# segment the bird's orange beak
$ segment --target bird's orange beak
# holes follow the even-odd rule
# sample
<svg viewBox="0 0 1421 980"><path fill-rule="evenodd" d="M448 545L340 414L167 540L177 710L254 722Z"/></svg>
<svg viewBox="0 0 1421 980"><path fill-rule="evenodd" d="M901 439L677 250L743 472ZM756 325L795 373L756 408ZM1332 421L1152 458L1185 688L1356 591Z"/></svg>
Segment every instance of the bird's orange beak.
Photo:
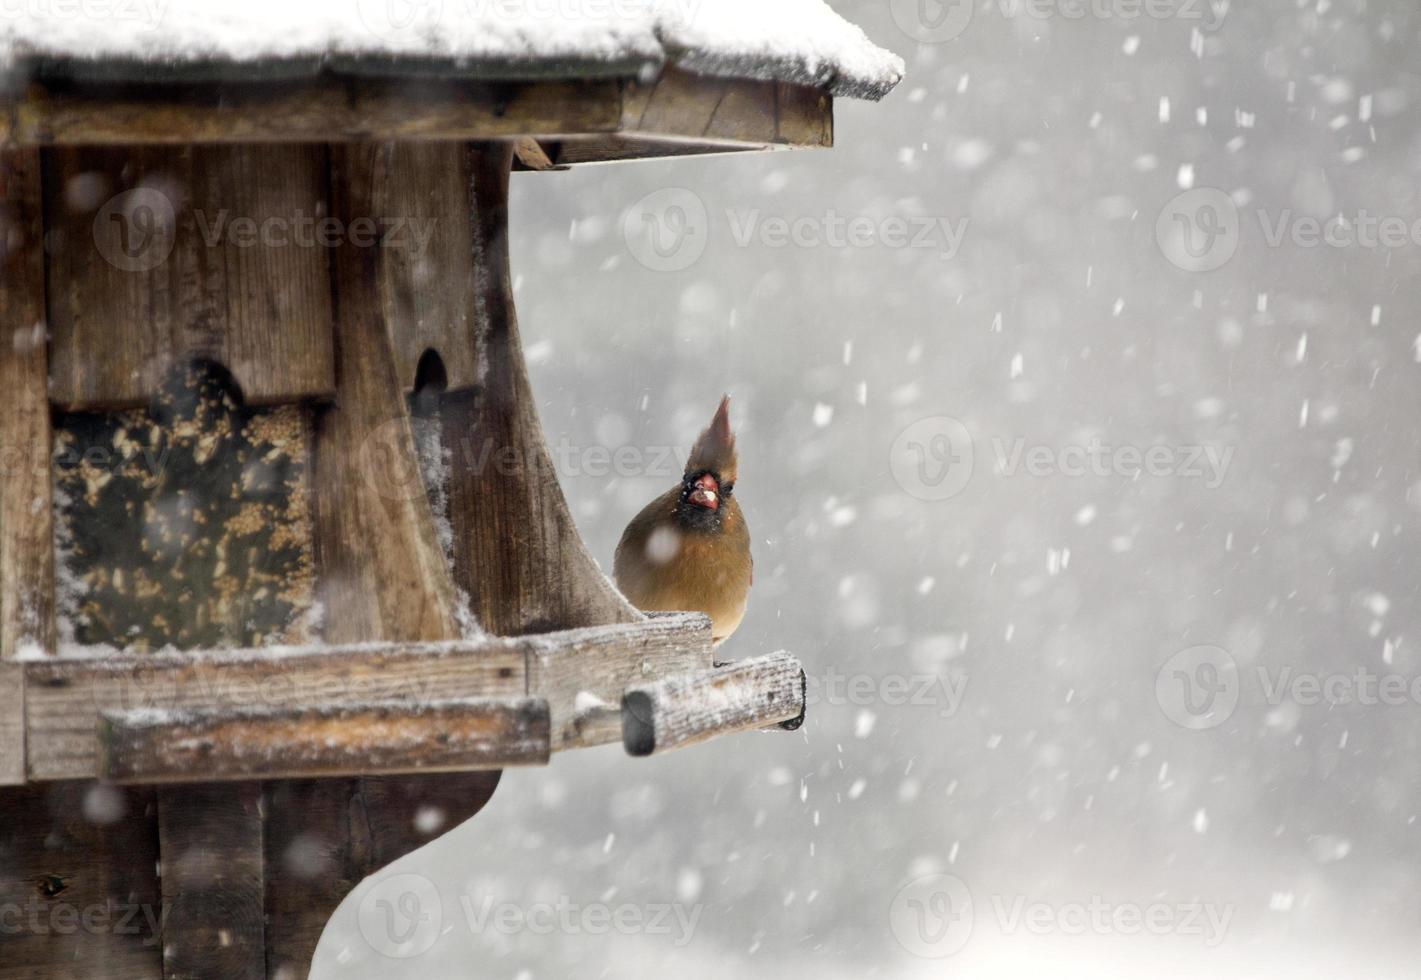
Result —
<svg viewBox="0 0 1421 980"><path fill-rule="evenodd" d="M715 478L709 474L704 474L695 481L694 488L688 498L691 503L714 511L718 509L720 499L719 486Z"/></svg>

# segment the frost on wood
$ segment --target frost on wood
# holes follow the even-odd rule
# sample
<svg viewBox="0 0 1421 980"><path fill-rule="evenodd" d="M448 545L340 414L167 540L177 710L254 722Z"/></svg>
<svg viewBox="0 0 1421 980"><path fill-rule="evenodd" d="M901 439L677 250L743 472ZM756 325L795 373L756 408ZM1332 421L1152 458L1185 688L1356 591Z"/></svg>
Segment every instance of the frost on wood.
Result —
<svg viewBox="0 0 1421 980"><path fill-rule="evenodd" d="M191 781L198 772L207 780L475 770L547 763L550 751L548 705L541 699L523 697L502 699L474 698L421 701L380 701L315 708L281 708L265 706L203 711L110 710L101 714L99 728L99 772L103 779L136 782Z"/></svg>
<svg viewBox="0 0 1421 980"><path fill-rule="evenodd" d="M805 678L798 660L786 654L777 653L629 689L623 697L623 740L629 754L640 756L691 745L726 733L777 725L796 729L802 721L805 705Z"/></svg>
<svg viewBox="0 0 1421 980"><path fill-rule="evenodd" d="M750 0L647 0L637 3L587 5L574 17L558 17L556 6L525 0L485 4L434 4L392 17L384 5L343 3L332 0L250 0L238 5L216 0L169 0L160 19L73 17L52 5L30 6L0 21L0 75L32 61L82 76L87 61L123 61L174 76L240 77L243 67L280 65L283 76L352 67L398 73L398 67L487 78L631 74L669 62L702 73L826 86L835 94L878 99L902 78L903 60L871 43L860 29L838 16L820 0L776 0L772 5Z"/></svg>

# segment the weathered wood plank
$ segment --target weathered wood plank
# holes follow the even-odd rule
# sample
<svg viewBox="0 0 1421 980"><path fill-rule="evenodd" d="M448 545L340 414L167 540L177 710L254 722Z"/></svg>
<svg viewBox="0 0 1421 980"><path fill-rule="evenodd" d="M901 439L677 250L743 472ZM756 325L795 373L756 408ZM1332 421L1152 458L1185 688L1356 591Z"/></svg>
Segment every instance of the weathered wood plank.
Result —
<svg viewBox="0 0 1421 980"><path fill-rule="evenodd" d="M164 980L266 980L264 929L264 842L262 812L263 789L260 783L218 784L199 783L176 789L159 789L159 834L162 869Z"/></svg>
<svg viewBox="0 0 1421 980"><path fill-rule="evenodd" d="M0 929L0 980L162 980L162 902L158 877L159 852L154 795L152 788L116 788L86 781L0 789L0 909L6 909L5 927ZM16 910L20 917L18 930L14 929Z"/></svg>
<svg viewBox="0 0 1421 980"><path fill-rule="evenodd" d="M369 209L396 229L380 252L375 268L377 294L391 341L401 391L414 392L419 361L427 350L438 352L445 371L446 387L451 390L470 389L479 383L478 349L466 339L472 334L476 277L470 274L469 186L463 145L455 142L402 142L385 146L373 154Z"/></svg>
<svg viewBox="0 0 1421 980"><path fill-rule="evenodd" d="M527 691L525 651L500 640L435 644L391 644L286 650L274 648L230 652L137 654L131 656L67 658L24 663L27 712L28 775L33 781L92 777L98 773L96 728L100 712L148 709L171 711L224 711L255 707L275 710L387 700L418 703L444 698L523 696Z"/></svg>
<svg viewBox="0 0 1421 980"><path fill-rule="evenodd" d="M25 745L25 704L24 669L21 663L0 659L0 787L22 785L26 782Z"/></svg>
<svg viewBox="0 0 1421 980"><path fill-rule="evenodd" d="M459 825L477 813L492 795L499 781L499 770L464 774L283 781L267 784L267 917L268 976L285 980L307 980L312 955L331 914L350 891L376 869L381 868Z"/></svg>
<svg viewBox="0 0 1421 980"><path fill-rule="evenodd" d="M395 80L365 79L322 79L293 83L244 83L72 88L48 90L36 83L10 100L0 99L0 144L57 145L242 143L247 144L280 142L325 143L371 140L466 140L613 131L620 124L622 103L621 80L539 81L516 83L490 83L408 78Z"/></svg>
<svg viewBox="0 0 1421 980"><path fill-rule="evenodd" d="M654 138L679 144L677 154L725 152L732 143L743 149L832 146L832 96L822 89L790 83L708 76L672 67L653 80L623 79L492 84L446 80L328 80L283 84L260 83L48 90L36 84L8 104L0 98L0 142L28 145L140 145L151 144L488 140L504 138L548 142L570 137L590 147L550 161L555 165L638 156L625 152L633 143L597 143L599 135L618 134L625 138Z"/></svg>
<svg viewBox="0 0 1421 980"><path fill-rule="evenodd" d="M812 87L771 81L741 80L702 75L670 67L652 82L629 81L618 135L625 137L656 137L673 142L685 142L715 153L717 143L768 148L775 146L825 147L832 145L832 96Z"/></svg>
<svg viewBox="0 0 1421 980"><path fill-rule="evenodd" d="M325 148L318 146L257 146L105 147L56 148L44 151L52 343L50 397L59 406L72 409L146 406L170 374L195 359L214 360L233 374L248 404L261 405L330 396L334 389L328 240L350 231L328 225Z"/></svg>
<svg viewBox="0 0 1421 980"><path fill-rule="evenodd" d="M461 636L456 592L435 529L418 462L404 391L396 374L392 335L401 329L387 322L378 285L384 263L381 250L344 242L334 252L339 386L336 403L318 413L313 471L315 535L322 601L328 613L325 632L327 642L442 640ZM343 222L371 212L378 203L379 174L389 163L390 147L354 143L331 148L333 214Z"/></svg>
<svg viewBox="0 0 1421 980"><path fill-rule="evenodd" d="M438 414L450 455L448 499L455 582L471 597L474 613L485 628L502 635L544 632L572 627L637 621L642 618L612 586L585 548L569 512L547 452L524 362L513 303L508 261L507 192L513 148L504 145L473 145L468 154L474 275L477 286L474 331L466 342L478 348L485 368L483 388L476 392L451 392L442 401Z"/></svg>
<svg viewBox="0 0 1421 980"><path fill-rule="evenodd" d="M629 688L622 698L623 742L629 755L644 756L693 745L721 735L776 725L796 729L802 721L805 708L805 677L798 660L782 652Z"/></svg>
<svg viewBox="0 0 1421 980"><path fill-rule="evenodd" d="M50 459L50 416L46 390L47 366L40 155L34 149L0 149L0 386L5 402L0 418L0 564L0 660L15 657L24 649L52 652L55 646L54 569Z"/></svg>
<svg viewBox="0 0 1421 980"><path fill-rule="evenodd" d="M189 782L197 773L212 781L263 778L310 778L425 772L455 772L547 763L550 753L548 704L535 698L478 698L409 702L395 701L284 709L250 708L192 712L104 711L98 726L100 778L120 783Z"/></svg>
<svg viewBox="0 0 1421 980"><path fill-rule="evenodd" d="M550 703L553 726L554 751L614 742L620 737L620 728L608 725L599 705L619 706L625 688L659 677L703 670L713 665L710 619L700 614L654 615L638 626L577 630L562 634L555 645L532 640L528 660L529 690Z"/></svg>

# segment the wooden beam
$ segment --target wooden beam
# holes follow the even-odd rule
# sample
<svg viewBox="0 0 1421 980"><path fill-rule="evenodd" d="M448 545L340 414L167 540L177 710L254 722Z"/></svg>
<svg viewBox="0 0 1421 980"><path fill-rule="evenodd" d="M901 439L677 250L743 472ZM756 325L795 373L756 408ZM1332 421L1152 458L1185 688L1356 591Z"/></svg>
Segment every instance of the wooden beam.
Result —
<svg viewBox="0 0 1421 980"><path fill-rule="evenodd" d="M477 277L470 274L469 182L464 162L466 148L458 142L404 142L383 147L371 156L367 211L399 228L374 259L372 289L389 336L400 391L414 393L420 361L428 349L437 352L444 370L444 385L449 390L472 389L480 384L479 350L466 340L472 331Z"/></svg>
<svg viewBox="0 0 1421 980"><path fill-rule="evenodd" d="M380 250L347 239L336 249L333 267L339 383L335 405L319 411L314 449L313 496L319 595L326 611L325 639L329 642L443 640L461 637L458 602L445 555L439 545L418 462L405 394L396 372L393 347L379 288L384 260ZM378 207L380 172L391 149L373 143L332 146L332 214L346 224Z"/></svg>
<svg viewBox="0 0 1421 980"><path fill-rule="evenodd" d="M614 632L624 638L618 643L607 643L602 637L614 635L613 630L588 629L566 634L571 642L534 645L530 650L528 670L530 689L550 703L553 723L553 746L556 751L614 742L621 736L620 727L609 723L604 706L619 708L625 688L669 675L703 671L713 663L710 619L700 614L655 615L634 629L620 628Z"/></svg>
<svg viewBox="0 0 1421 980"><path fill-rule="evenodd" d="M826 90L792 83L702 75L669 65L658 77L493 83L437 79L329 79L288 82L202 83L163 86L82 84L51 90L36 83L7 102L0 97L0 142L28 145L109 145L380 141L519 140L522 164L530 169L643 157L798 147L827 147L833 144L833 98ZM546 148L567 140L558 154Z"/></svg>
<svg viewBox="0 0 1421 980"><path fill-rule="evenodd" d="M464 342L480 351L484 383L479 391L451 392L439 405L438 416L450 454L448 500L455 582L471 598L474 612L485 628L502 635L546 632L574 627L639 621L642 617L615 589L585 548L564 499L546 447L522 353L510 279L507 195L513 147L504 144L470 146L465 171L470 179L470 224L476 293L473 324Z"/></svg>
<svg viewBox="0 0 1421 980"><path fill-rule="evenodd" d="M256 707L277 710L389 700L416 703L445 698L522 696L527 692L525 650L502 641L431 644L391 644L324 647L293 651L269 648L232 652L135 654L109 657L73 657L24 663L29 779L93 778L99 773L95 733L100 712L148 708L174 712L225 711Z"/></svg>
<svg viewBox="0 0 1421 980"><path fill-rule="evenodd" d="M24 652L52 653L55 646L55 576L52 513L50 408L47 396L47 329L45 312L41 172L37 149L0 149L0 389L5 403L0 415L0 660L11 659Z"/></svg>
<svg viewBox="0 0 1421 980"><path fill-rule="evenodd" d="M291 82L196 83L177 85L74 85L51 89L36 83L8 99L0 98L0 144L41 145L112 145L287 142L318 143L377 140L463 140L613 131L621 123L622 81L613 79L492 83L432 78L318 78Z"/></svg>
<svg viewBox="0 0 1421 980"><path fill-rule="evenodd" d="M261 783L185 785L181 792L160 792L159 831L163 909L163 977L167 980L267 980L264 932L264 851Z"/></svg>
<svg viewBox="0 0 1421 980"><path fill-rule="evenodd" d="M693 745L729 733L772 726L798 728L805 711L805 677L798 660L782 652L690 674L686 674L628 689L622 699L623 743L629 755L644 756Z"/></svg>
<svg viewBox="0 0 1421 980"><path fill-rule="evenodd" d="M190 782L196 773L212 781L466 771L547 763L550 753L548 704L535 698L466 698L417 702L391 701L305 708L251 708L174 713L146 710L104 711L99 718L99 777L116 783Z"/></svg>

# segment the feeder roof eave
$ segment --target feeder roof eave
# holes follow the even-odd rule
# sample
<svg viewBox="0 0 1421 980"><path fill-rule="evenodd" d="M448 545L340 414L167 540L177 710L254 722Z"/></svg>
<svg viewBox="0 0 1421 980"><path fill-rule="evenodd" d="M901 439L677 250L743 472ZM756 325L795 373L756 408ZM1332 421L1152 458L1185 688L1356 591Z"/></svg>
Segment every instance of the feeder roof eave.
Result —
<svg viewBox="0 0 1421 980"><path fill-rule="evenodd" d="M833 96L881 99L901 78L902 62L816 0L780 0L786 8L756 20L748 0L721 0L674 21L666 11L679 0L648 0L645 16L585 17L567 29L547 30L549 20L501 12L448 16L435 33L363 33L349 8L333 15L330 4L271 6L276 0L252 0L239 11L207 0L170 0L164 21L148 31L90 32L30 15L0 23L0 142L25 145L523 138L553 147L544 157L547 165L710 152L831 145Z"/></svg>

